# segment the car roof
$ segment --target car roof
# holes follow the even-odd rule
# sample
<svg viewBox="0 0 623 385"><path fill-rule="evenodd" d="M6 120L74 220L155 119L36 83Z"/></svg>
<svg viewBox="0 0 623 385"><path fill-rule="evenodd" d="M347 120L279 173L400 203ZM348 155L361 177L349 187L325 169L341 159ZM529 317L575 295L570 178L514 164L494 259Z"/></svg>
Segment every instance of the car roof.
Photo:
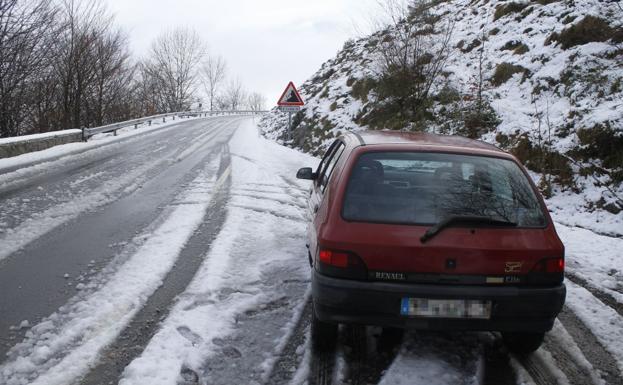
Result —
<svg viewBox="0 0 623 385"><path fill-rule="evenodd" d="M445 150L464 150L461 152L488 153L494 152L500 154L509 155L505 152L492 144L455 135L443 135L421 132L380 131L365 130L346 133L345 136L349 136L361 146L376 145L383 145L383 147L392 147L399 148L403 145L408 145L420 147L425 146L432 149Z"/></svg>

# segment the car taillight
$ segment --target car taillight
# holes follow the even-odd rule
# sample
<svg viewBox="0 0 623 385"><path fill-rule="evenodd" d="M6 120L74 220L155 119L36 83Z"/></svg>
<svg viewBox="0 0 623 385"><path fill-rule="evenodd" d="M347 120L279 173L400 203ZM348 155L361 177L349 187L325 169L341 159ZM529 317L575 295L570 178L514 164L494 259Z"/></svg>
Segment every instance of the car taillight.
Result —
<svg viewBox="0 0 623 385"><path fill-rule="evenodd" d="M532 272L548 273L564 273L564 258L558 257L560 258L548 258L540 260L537 264L533 267Z"/></svg>
<svg viewBox="0 0 623 385"><path fill-rule="evenodd" d="M367 279L367 268L361 258L355 254L350 252L326 249L320 249L317 256L316 270L321 274L335 277L353 279Z"/></svg>
<svg viewBox="0 0 623 385"><path fill-rule="evenodd" d="M545 258L538 261L527 276L527 283L534 285L556 285L562 283L564 276L564 257L554 257L552 258Z"/></svg>
<svg viewBox="0 0 623 385"><path fill-rule="evenodd" d="M330 265L338 267L344 268L348 267L348 257L349 257L348 253L329 250L320 250L319 254L319 258L320 262Z"/></svg>

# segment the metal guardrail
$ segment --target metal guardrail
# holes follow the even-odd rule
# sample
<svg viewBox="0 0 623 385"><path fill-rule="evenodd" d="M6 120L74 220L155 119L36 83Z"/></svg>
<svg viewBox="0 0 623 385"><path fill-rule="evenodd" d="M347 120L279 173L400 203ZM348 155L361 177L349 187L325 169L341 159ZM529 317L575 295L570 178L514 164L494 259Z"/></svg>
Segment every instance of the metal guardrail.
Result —
<svg viewBox="0 0 623 385"><path fill-rule="evenodd" d="M116 137L118 129L132 126L136 129L138 125L146 123L151 126L152 121L162 119L162 122L166 122L166 118L172 118L174 121L176 117L187 117L227 115L254 115L268 112L269 111L238 110L220 110L216 111L194 111L176 112L161 114L120 122L98 127L89 128L83 127L82 130L82 137L83 141L87 141L91 137L100 133L108 133L113 132Z"/></svg>

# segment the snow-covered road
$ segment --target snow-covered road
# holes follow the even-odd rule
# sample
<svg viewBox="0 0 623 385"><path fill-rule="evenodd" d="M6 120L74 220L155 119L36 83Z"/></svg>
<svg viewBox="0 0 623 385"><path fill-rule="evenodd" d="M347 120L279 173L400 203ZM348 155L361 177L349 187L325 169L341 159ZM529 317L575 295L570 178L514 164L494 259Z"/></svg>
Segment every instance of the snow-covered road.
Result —
<svg viewBox="0 0 623 385"><path fill-rule="evenodd" d="M494 333L399 333L355 326L341 328L337 353L317 356L309 347L309 270L304 238L307 183L293 178L298 167L314 166L318 160L259 137L253 118L223 117L190 120L108 143L66 157L0 175L0 384L312 384L613 384L623 384L623 257L623 240L596 234L588 230L556 225L567 247L569 272L567 305L543 347L528 359L509 355Z"/></svg>

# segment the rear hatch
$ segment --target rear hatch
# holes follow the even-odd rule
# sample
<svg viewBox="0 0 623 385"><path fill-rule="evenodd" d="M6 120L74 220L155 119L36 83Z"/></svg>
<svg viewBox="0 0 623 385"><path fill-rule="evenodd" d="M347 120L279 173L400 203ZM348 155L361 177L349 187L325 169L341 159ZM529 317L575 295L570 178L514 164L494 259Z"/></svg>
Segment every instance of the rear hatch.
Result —
<svg viewBox="0 0 623 385"><path fill-rule="evenodd" d="M352 258L359 258L366 270L367 280L406 282L452 284L509 284L514 285L559 283L562 279L562 267L559 263L563 253L561 245L550 229L491 228L479 226L447 228L423 244L420 239L425 233L428 227L358 223L350 223L347 232L335 231L335 242L329 237L323 240L321 250L335 250L353 254Z"/></svg>
<svg viewBox="0 0 623 385"><path fill-rule="evenodd" d="M336 259L357 265L360 272L365 269L366 279L373 280L457 284L552 284L561 282L564 263L564 249L534 188L518 164L510 159L475 155L428 152L366 152L355 161L339 205L339 217L328 221L319 232L320 253L324 252L324 261L332 264L327 252L337 255ZM340 253L349 257L339 258ZM363 273L352 276L362 277Z"/></svg>

